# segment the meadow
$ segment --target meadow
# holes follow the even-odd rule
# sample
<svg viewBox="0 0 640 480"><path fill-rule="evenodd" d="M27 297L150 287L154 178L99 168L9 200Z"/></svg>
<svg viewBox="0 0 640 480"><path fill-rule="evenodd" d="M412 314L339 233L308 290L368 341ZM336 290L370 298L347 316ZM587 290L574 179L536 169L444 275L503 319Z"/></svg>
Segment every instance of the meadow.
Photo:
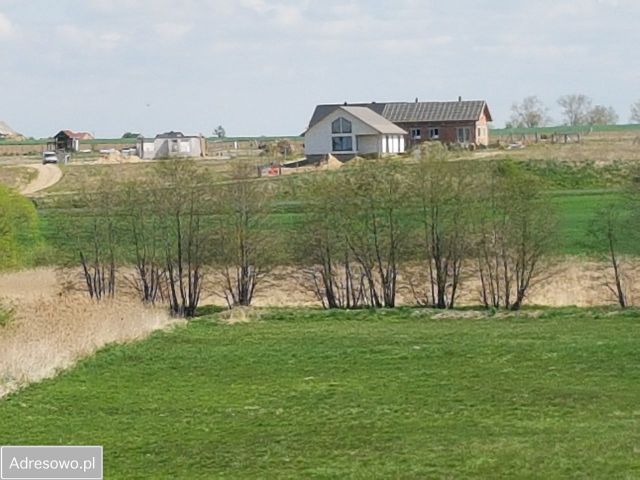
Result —
<svg viewBox="0 0 640 480"><path fill-rule="evenodd" d="M551 252L558 255L583 255L590 256L602 254L606 246L593 242L589 230L596 213L610 203L620 199L621 195L618 191L609 189L596 189L592 190L557 190L548 192L556 209L558 226L557 240ZM47 207L39 210L41 230L46 241L54 250L66 257L74 255L76 237L69 234L75 229L70 224L70 219L75 218L77 223L88 222L92 217L91 211L83 208L77 209L71 205ZM284 238L289 238L299 232L302 227L304 216L304 205L298 202L282 201L275 206L269 221L270 227L279 233ZM621 252L636 254L640 253L640 245L630 239L622 239ZM287 263L293 259L285 258L283 262Z"/></svg>
<svg viewBox="0 0 640 480"><path fill-rule="evenodd" d="M472 315L465 311L442 318L428 310L401 309L393 311L325 312L314 310L267 310L254 313L249 322L230 325L210 310L190 323L137 344L109 347L71 370L0 401L0 444L102 444L105 452L105 478L635 478L640 475L640 435L637 399L640 394L640 365L637 358L639 325L636 312L621 313L604 309L527 310L518 315Z"/></svg>
<svg viewBox="0 0 640 480"><path fill-rule="evenodd" d="M298 307L313 303L313 296L300 299L301 280L290 266L279 272L281 292L270 292L268 282L256 300L261 307L223 311L207 297L194 320L175 323L165 311L149 310L127 296L99 304L63 294L65 284L52 268L42 270L40 282L48 287L46 300L11 277L3 280L14 285L10 308L0 308L0 444L104 445L106 478L590 478L640 478L640 435L638 339L640 311L610 307L558 308L527 306L519 313L465 307L443 312L422 308L333 311ZM566 272L533 293L531 303L591 305L612 301L594 288L601 280L579 268L604 252L605 246L594 242L589 233L595 213L616 200L624 216L629 213L629 203L620 202L635 171L635 153L628 139L604 145L595 139L584 145L539 145L517 151L495 151L495 158L514 163L539 180L556 213L558 234L549 254ZM28 202L30 219L37 214L38 232L15 236L25 255L15 255L23 267L77 264L77 240L99 210L80 195L110 181L144 179L156 168L147 164L66 166L62 182ZM265 227L278 233L282 265L296 265L289 248L302 229L307 209L302 197L305 174L285 178L258 180L279 187ZM201 165L220 179L228 170L228 163L210 159ZM624 237L619 245L621 253L640 254L640 243ZM545 292L555 290L567 297L545 303ZM414 299L404 291L402 305L411 305ZM463 155L458 162L483 162L483 157L469 159ZM479 296L473 290L470 304L477 305ZM15 181L19 169L4 176ZM410 211L400 221L412 222ZM116 230L125 228L115 216Z"/></svg>

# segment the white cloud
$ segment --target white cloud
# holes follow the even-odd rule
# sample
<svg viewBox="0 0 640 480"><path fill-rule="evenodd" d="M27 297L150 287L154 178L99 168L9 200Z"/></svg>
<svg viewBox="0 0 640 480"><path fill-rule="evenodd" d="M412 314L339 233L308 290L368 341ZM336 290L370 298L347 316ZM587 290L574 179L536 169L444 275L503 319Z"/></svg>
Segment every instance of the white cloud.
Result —
<svg viewBox="0 0 640 480"><path fill-rule="evenodd" d="M66 84L71 67L78 66L74 79L79 88L95 90L96 79L108 78L110 87L100 85L105 97L116 102L136 102L153 83L160 98L169 85L192 92L194 97L213 90L237 92L238 96L200 95L199 101L208 102L226 124L242 125L246 133L265 133L266 124L281 132L294 131L308 120L306 110L318 102L351 98L378 99L426 98L489 97L498 125L514 100L535 92L550 103L567 89L579 89L593 96L595 102L613 104L621 111L637 87L640 64L628 49L640 40L637 18L640 14L640 0L540 0L533 2L458 0L454 4L429 0L182 0L178 6L174 0L61 0L67 8L56 8L56 1L0 0L0 47L2 84L17 89L29 78L32 94L49 91L52 83ZM193 63L193 76L164 68L165 57L178 54L217 60ZM268 117L253 115L254 104L269 111L269 101L277 105L286 96L294 107ZM208 124L210 113L191 112L194 124ZM99 128L116 133L122 129L121 119ZM32 74L45 67L52 73L45 80ZM127 89L113 86L123 75L129 84ZM139 129L155 130L155 116ZM238 108L238 97L252 107ZM597 97L602 90L613 99ZM169 120L180 113L167 111Z"/></svg>
<svg viewBox="0 0 640 480"><path fill-rule="evenodd" d="M55 30L59 38L65 42L71 44L80 51L85 50L89 50L112 51L118 48L126 39L126 35L120 32L114 31L96 32L91 29L82 28L75 25L63 25L57 26Z"/></svg>
<svg viewBox="0 0 640 480"><path fill-rule="evenodd" d="M299 8L292 6L281 6L275 9L275 17L276 23L284 27L294 27L302 25L304 21L303 13Z"/></svg>
<svg viewBox="0 0 640 480"><path fill-rule="evenodd" d="M11 36L14 32L15 28L12 23L7 16L0 12L0 38L7 38Z"/></svg>
<svg viewBox="0 0 640 480"><path fill-rule="evenodd" d="M163 39L165 40L174 41L179 39L183 37L193 30L193 25L181 23L167 22L160 22L155 25L154 28L155 33Z"/></svg>

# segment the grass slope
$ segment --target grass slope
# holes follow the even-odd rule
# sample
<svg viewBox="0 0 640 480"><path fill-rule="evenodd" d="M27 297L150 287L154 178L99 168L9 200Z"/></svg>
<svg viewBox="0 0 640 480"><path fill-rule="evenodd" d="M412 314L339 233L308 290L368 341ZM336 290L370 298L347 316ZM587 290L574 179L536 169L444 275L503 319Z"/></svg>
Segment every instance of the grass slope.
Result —
<svg viewBox="0 0 640 480"><path fill-rule="evenodd" d="M589 235L589 228L597 211L620 196L620 193L603 190L568 190L549 192L557 209L558 229L558 237L552 253L560 255L590 255L599 254L605 251L606 245L595 244ZM83 209L61 208L41 208L39 212L41 230L46 241L58 255L53 261L60 260L61 256L74 259L77 253L74 247L77 235L73 233L83 221L87 222L92 218L90 212ZM290 238L302 229L304 206L297 203L282 202L272 215L271 220L274 229L281 234L283 238ZM620 244L622 252L636 254L640 253L640 246L633 242L633 239L622 239ZM90 231L89 227L85 225L82 231Z"/></svg>
<svg viewBox="0 0 640 480"><path fill-rule="evenodd" d="M640 474L640 363L638 359L640 324L636 313L612 316L596 311L549 311L538 319L430 320L420 311L333 313L285 310L271 312L255 324L223 326L208 318L133 346L112 347L61 376L0 401L0 444L101 444L105 446L105 478L529 478L638 478Z"/></svg>

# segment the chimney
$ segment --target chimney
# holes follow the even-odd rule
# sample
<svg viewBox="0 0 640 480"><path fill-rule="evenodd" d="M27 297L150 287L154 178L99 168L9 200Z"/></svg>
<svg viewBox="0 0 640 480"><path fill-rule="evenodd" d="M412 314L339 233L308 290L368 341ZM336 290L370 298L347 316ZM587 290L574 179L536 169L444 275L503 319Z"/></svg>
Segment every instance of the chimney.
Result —
<svg viewBox="0 0 640 480"><path fill-rule="evenodd" d="M458 98L458 102L461 102L462 100L462 96L459 96Z"/></svg>

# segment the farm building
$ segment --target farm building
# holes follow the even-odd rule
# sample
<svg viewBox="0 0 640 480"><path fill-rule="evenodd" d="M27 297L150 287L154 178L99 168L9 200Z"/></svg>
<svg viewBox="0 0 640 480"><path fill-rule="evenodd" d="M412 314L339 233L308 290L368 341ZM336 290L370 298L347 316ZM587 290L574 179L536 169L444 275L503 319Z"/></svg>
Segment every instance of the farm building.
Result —
<svg viewBox="0 0 640 480"><path fill-rule="evenodd" d="M76 152L80 150L80 142L84 140L90 140L95 139L93 135L87 132L74 132L70 130L62 130L53 137L53 142L50 143L52 149L56 151L63 150L69 152L71 151Z"/></svg>
<svg viewBox="0 0 640 480"><path fill-rule="evenodd" d="M307 159L312 161L319 160L330 154L343 161L358 156L365 156L403 153L405 149L405 138L407 132L371 109L363 106L355 106L343 105L332 108L328 108L319 115L314 117L309 128L305 133L305 152Z"/></svg>
<svg viewBox="0 0 640 480"><path fill-rule="evenodd" d="M397 129L396 134L401 130L403 148L399 149L385 147L383 143L376 153L367 148L363 148L356 142L345 145L352 148L350 154L378 153L382 154L403 152L405 146L408 148L424 141L438 141L449 144L455 143L467 146L486 146L489 142L488 123L493 120L486 101L463 101L460 97L458 101L444 102L410 102L319 105L314 112L308 128L304 134L305 140L305 153L311 158L318 155L337 154L344 145L335 140L341 134L327 127L344 112L355 108L363 117L385 121L386 128L393 124Z"/></svg>
<svg viewBox="0 0 640 480"><path fill-rule="evenodd" d="M137 150L140 157L144 159L153 159L177 157L204 157L206 154L206 140L202 135L194 136L187 136L180 132L171 131L166 133L160 134L152 139L147 139L141 136L137 140Z"/></svg>

